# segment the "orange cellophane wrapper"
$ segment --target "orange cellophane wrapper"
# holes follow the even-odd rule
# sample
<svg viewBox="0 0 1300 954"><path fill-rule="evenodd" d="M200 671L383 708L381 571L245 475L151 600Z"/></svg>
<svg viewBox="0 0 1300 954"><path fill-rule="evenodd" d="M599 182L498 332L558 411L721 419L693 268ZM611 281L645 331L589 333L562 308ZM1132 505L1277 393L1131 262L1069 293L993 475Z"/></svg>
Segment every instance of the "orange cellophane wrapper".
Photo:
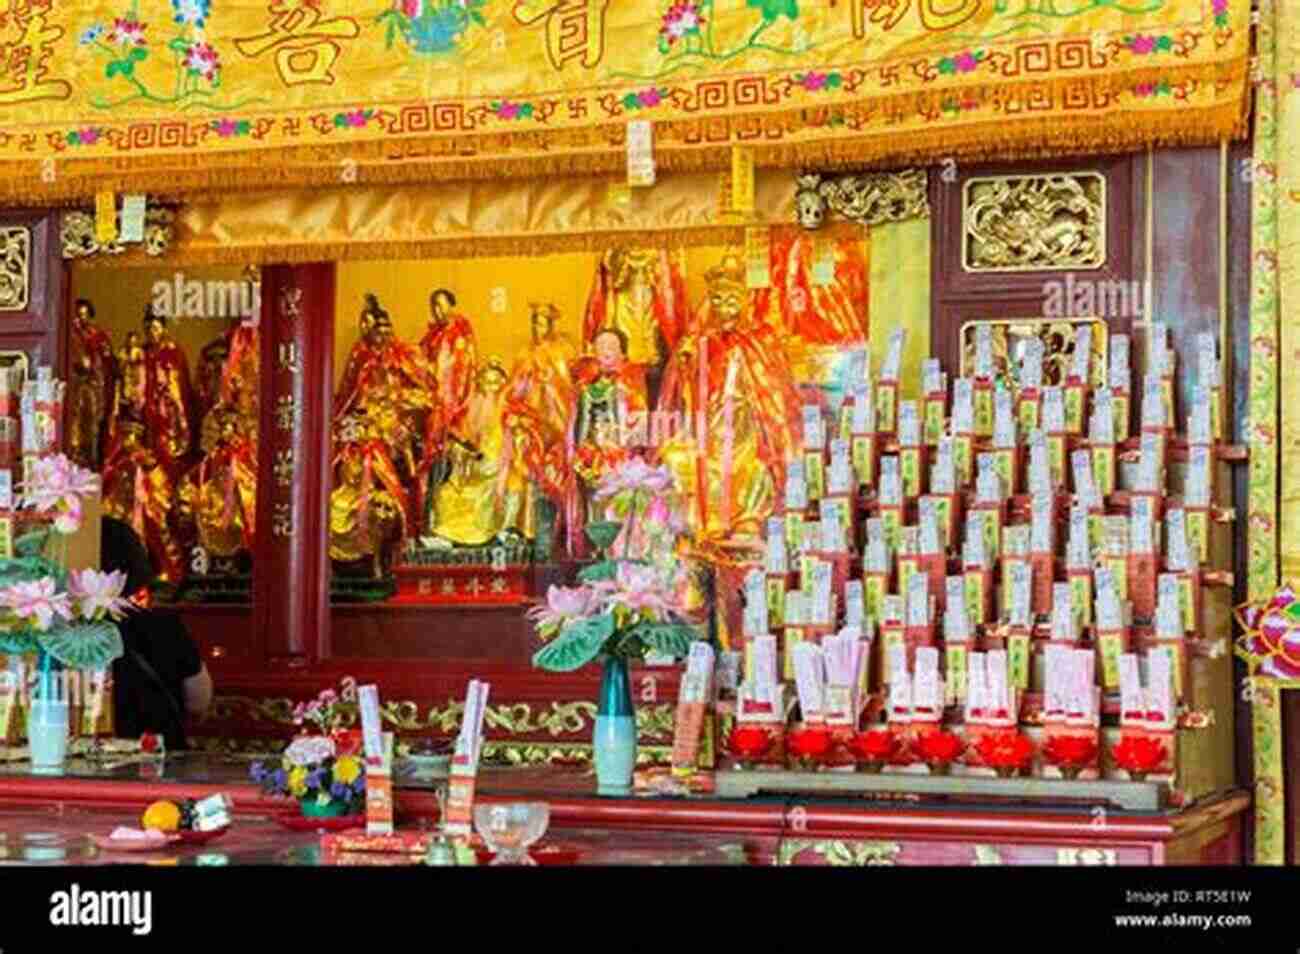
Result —
<svg viewBox="0 0 1300 954"><path fill-rule="evenodd" d="M361 828L347 831L326 833L321 836L321 851L328 853L355 852L367 852L424 855L427 851L433 835L429 832L411 831L399 831L384 835L369 835Z"/></svg>
<svg viewBox="0 0 1300 954"><path fill-rule="evenodd" d="M1038 615L1050 614L1052 609L1052 596L1055 579L1055 559L1051 553L1032 553L1029 557L1032 569L1032 608L1034 613Z"/></svg>
<svg viewBox="0 0 1300 954"><path fill-rule="evenodd" d="M1128 558L1129 599L1132 604L1134 616L1140 619L1150 619L1154 617L1156 605L1158 568L1157 559L1155 553L1131 553Z"/></svg>

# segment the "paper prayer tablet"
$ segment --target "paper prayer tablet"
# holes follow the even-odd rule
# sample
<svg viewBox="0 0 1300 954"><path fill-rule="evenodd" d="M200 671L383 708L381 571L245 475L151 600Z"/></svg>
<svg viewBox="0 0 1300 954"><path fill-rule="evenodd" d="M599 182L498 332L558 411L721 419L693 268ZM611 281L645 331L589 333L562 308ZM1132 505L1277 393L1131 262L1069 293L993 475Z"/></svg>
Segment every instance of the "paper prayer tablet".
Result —
<svg viewBox="0 0 1300 954"><path fill-rule="evenodd" d="M975 326L975 366L974 371L976 379L991 379L994 374L993 345L992 327L988 324L982 323Z"/></svg>
<svg viewBox="0 0 1300 954"><path fill-rule="evenodd" d="M934 358L928 358L923 361L922 372L924 393L929 394L941 393L944 389L943 376L940 361Z"/></svg>
<svg viewBox="0 0 1300 954"><path fill-rule="evenodd" d="M953 410L952 427L955 434L966 434L974 431L974 394L973 381L968 378L957 378L953 384Z"/></svg>
<svg viewBox="0 0 1300 954"><path fill-rule="evenodd" d="M1130 352L1130 335L1118 334L1110 336L1109 345L1109 365L1108 384L1110 388L1125 391L1131 389Z"/></svg>
<svg viewBox="0 0 1300 954"><path fill-rule="evenodd" d="M1048 434L1064 433L1066 429L1066 423L1064 393L1060 387L1048 387L1043 390L1043 430Z"/></svg>
<svg viewBox="0 0 1300 954"><path fill-rule="evenodd" d="M898 328L891 334L885 359L881 371L881 381L898 382L900 373L903 349L906 336L906 330L902 328Z"/></svg>
<svg viewBox="0 0 1300 954"><path fill-rule="evenodd" d="M1086 324L1078 327L1075 333L1075 350L1073 356L1071 376L1077 379L1086 386L1089 382L1090 374L1092 327Z"/></svg>
<svg viewBox="0 0 1300 954"><path fill-rule="evenodd" d="M1045 346L1041 339L1035 337L1028 340L1025 345L1024 352L1021 364L1020 385L1022 389L1041 389L1043 381L1042 376L1043 361L1045 352Z"/></svg>

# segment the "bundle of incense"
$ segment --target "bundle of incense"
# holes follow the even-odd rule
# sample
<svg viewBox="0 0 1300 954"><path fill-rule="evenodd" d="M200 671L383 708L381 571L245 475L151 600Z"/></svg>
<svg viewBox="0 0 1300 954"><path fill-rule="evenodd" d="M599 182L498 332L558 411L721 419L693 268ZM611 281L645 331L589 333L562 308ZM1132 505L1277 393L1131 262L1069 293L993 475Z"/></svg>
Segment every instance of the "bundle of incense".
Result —
<svg viewBox="0 0 1300 954"><path fill-rule="evenodd" d="M1017 425L1011 392L999 382L994 397L993 454L997 471L1002 480L1006 495L1014 495L1020 491L1020 466Z"/></svg>
<svg viewBox="0 0 1300 954"><path fill-rule="evenodd" d="M766 598L771 623L778 625L784 622L785 595L789 582L789 557L783 521L779 518L774 517L767 520L765 544Z"/></svg>
<svg viewBox="0 0 1300 954"><path fill-rule="evenodd" d="M1092 622L1092 568L1093 564L1087 513L1080 507L1073 507L1070 513L1069 533L1066 550L1066 575L1076 616L1075 631L1081 634Z"/></svg>
<svg viewBox="0 0 1300 954"><path fill-rule="evenodd" d="M1085 401L1091 376L1092 330L1091 325L1086 324L1075 328L1075 347L1069 372L1066 377L1064 396L1066 429L1070 434L1081 435L1087 422Z"/></svg>
<svg viewBox="0 0 1300 954"><path fill-rule="evenodd" d="M922 374L923 383L922 414L924 442L929 446L936 446L944 434L947 411L947 375L941 369L939 360L931 358L924 360Z"/></svg>
<svg viewBox="0 0 1300 954"><path fill-rule="evenodd" d="M362 726L362 735L366 766L366 832L372 836L392 834L393 828L392 799L392 734L382 732L377 686L364 685L357 688L358 705Z"/></svg>
<svg viewBox="0 0 1300 954"><path fill-rule="evenodd" d="M972 511L967 523L967 536L963 550L963 573L965 585L965 599L968 616L974 625L981 625L991 621L993 606L993 583L992 564L988 547L988 537L985 525L990 518L989 513L982 511Z"/></svg>
<svg viewBox="0 0 1300 954"><path fill-rule="evenodd" d="M1129 518L1123 515L1110 515L1105 518L1103 536L1101 562L1103 566L1111 572L1119 599L1122 603L1128 600L1128 576L1130 537Z"/></svg>
<svg viewBox="0 0 1300 954"><path fill-rule="evenodd" d="M850 456L850 444L846 441L837 439L831 442L830 463L828 472L826 493L821 502L819 510L824 524L827 519L827 514L833 511L837 516L837 522L842 534L842 540L836 550L848 549L856 535L856 509L854 505L854 478Z"/></svg>
<svg viewBox="0 0 1300 954"><path fill-rule="evenodd" d="M946 603L943 594L943 584L947 571L946 553L941 536L938 509L932 496L921 499L919 510L920 523L918 530L919 555L918 560L921 570L927 575L932 593L938 594L940 610L946 607Z"/></svg>
<svg viewBox="0 0 1300 954"><path fill-rule="evenodd" d="M1050 613L1052 604L1052 587L1055 577L1055 563L1056 531L1054 499L1050 493L1036 493L1031 498L1031 527L1030 560L1033 571L1033 612L1040 615Z"/></svg>
<svg viewBox="0 0 1300 954"><path fill-rule="evenodd" d="M715 655L711 646L701 641L695 641L691 645L679 692L675 719L672 764L673 774L688 775L696 768L707 709L712 695L711 680L715 663Z"/></svg>
<svg viewBox="0 0 1300 954"><path fill-rule="evenodd" d="M1174 384L1174 377L1176 369L1176 353L1169 346L1169 337L1167 325L1162 322L1153 322L1150 326L1150 333L1148 349L1148 374L1158 379L1162 404L1164 409L1163 416L1166 427L1172 427L1172 423L1175 419Z"/></svg>
<svg viewBox="0 0 1300 954"><path fill-rule="evenodd" d="M999 608L1002 619L1009 615L1012 602L1012 571L1014 566L1019 565L1023 567L1027 574L1031 574L1030 566L1031 528L1027 525L1015 525L1004 528L1002 539L1002 548L1000 565L1001 577Z"/></svg>
<svg viewBox="0 0 1300 954"><path fill-rule="evenodd" d="M978 469L972 513L968 520L974 518L974 512L981 512L986 552L991 556L1000 553L1002 528L1006 520L1007 487L997 467L995 454L982 453L977 456Z"/></svg>
<svg viewBox="0 0 1300 954"><path fill-rule="evenodd" d="M1112 571L1105 566L1098 566L1094 572L1094 585L1096 593L1095 614L1095 626L1097 651L1100 657L1103 688L1114 691L1119 685L1119 658L1129 649L1129 623L1125 605L1122 601Z"/></svg>
<svg viewBox="0 0 1300 954"><path fill-rule="evenodd" d="M974 397L974 388L972 380L967 378L957 378L953 383L953 408L952 427L953 459L958 489L967 487L973 481L975 424Z"/></svg>
<svg viewBox="0 0 1300 954"><path fill-rule="evenodd" d="M934 622L934 612L927 575L917 573L909 579L906 595L906 617L905 640L909 650L910 660L916 647L932 645L935 641Z"/></svg>
<svg viewBox="0 0 1300 954"><path fill-rule="evenodd" d="M917 499L923 490L927 458L926 449L923 439L919 407L916 401L902 401L899 406L898 429L899 457L904 496L909 501Z"/></svg>
<svg viewBox="0 0 1300 954"><path fill-rule="evenodd" d="M1066 456L1069 438L1065 413L1065 404L1064 393L1060 388L1049 387L1044 390L1042 413L1043 424L1042 429L1045 435L1049 468L1053 487L1064 487L1066 483Z"/></svg>
<svg viewBox="0 0 1300 954"><path fill-rule="evenodd" d="M1045 352L1045 343L1037 337L1027 340L1020 367L1019 382L1019 394L1017 412L1021 430L1027 433L1041 427L1041 410L1043 379L1043 363Z"/></svg>
<svg viewBox="0 0 1300 954"><path fill-rule="evenodd" d="M921 561L919 527L903 527L900 533L897 559L898 589L899 593L906 596L911 585L911 578L917 574L925 575Z"/></svg>
<svg viewBox="0 0 1300 954"><path fill-rule="evenodd" d="M932 646L917 647L912 685L912 721L914 725L918 723L932 728L939 724L943 717L945 696L944 683L940 675L940 657L938 649Z"/></svg>
<svg viewBox="0 0 1300 954"><path fill-rule="evenodd" d="M960 501L955 458L955 440L944 435L939 441L933 466L930 475L930 493L925 499L932 501L940 529L943 535L943 545L945 549L953 546L956 541L956 527L960 517Z"/></svg>
<svg viewBox="0 0 1300 954"><path fill-rule="evenodd" d="M860 487L874 486L876 479L876 465L878 454L876 434L876 418L873 392L869 390L854 396L851 431L851 451L853 467Z"/></svg>
<svg viewBox="0 0 1300 954"><path fill-rule="evenodd" d="M1030 688L1030 670L1032 623L1032 571L1027 563L1015 563L1010 565L1011 587L1011 602L1005 643L1010 662L1012 684L1017 690L1026 691Z"/></svg>
<svg viewBox="0 0 1300 954"><path fill-rule="evenodd" d="M816 405L804 405L802 417L804 444L803 461L809 501L816 502L826 493L825 454L827 439L825 423L821 408Z"/></svg>
<svg viewBox="0 0 1300 954"><path fill-rule="evenodd" d="M883 522L886 540L891 550L897 549L900 531L904 523L904 498L898 456L886 456L881 459L880 466L881 471L878 492L878 506L880 518Z"/></svg>
<svg viewBox="0 0 1300 954"><path fill-rule="evenodd" d="M994 365L992 327L986 324L980 324L975 327L976 346L975 351L973 391L974 431L978 437L990 437L993 432L994 404L993 391Z"/></svg>
<svg viewBox="0 0 1300 954"><path fill-rule="evenodd" d="M1113 493L1116 487L1117 467L1116 449L1113 437L1115 430L1113 399L1109 390L1105 388L1094 391L1092 412L1089 424L1089 455L1093 479L1099 493L1104 497Z"/></svg>
<svg viewBox="0 0 1300 954"><path fill-rule="evenodd" d="M1072 646L1079 641L1080 635L1077 625L1078 613L1073 604L1071 586L1066 584L1054 584L1051 623L1051 640L1065 643Z"/></svg>
<svg viewBox="0 0 1300 954"><path fill-rule="evenodd" d="M1206 412L1211 423L1210 443L1223 439L1224 428L1223 378L1221 361L1218 357L1216 337L1213 333L1202 333L1197 336L1198 385L1203 388L1208 396L1208 405Z"/></svg>
<svg viewBox="0 0 1300 954"><path fill-rule="evenodd" d="M867 519L867 539L863 555L863 586L866 615L874 620L882 620L884 596L890 592L892 580L890 554L884 531L883 521L878 518Z"/></svg>
<svg viewBox="0 0 1300 954"><path fill-rule="evenodd" d="M947 608L944 612L945 671L947 675L947 705L965 704L967 689L967 658L972 649L973 635L964 600L964 577L953 576L946 579Z"/></svg>
<svg viewBox="0 0 1300 954"><path fill-rule="evenodd" d="M968 729L986 720L989 709L988 685L985 653L971 651L968 655L967 671L965 676L966 694L963 709L963 719ZM952 676L951 668L948 675Z"/></svg>
<svg viewBox="0 0 1300 954"><path fill-rule="evenodd" d="M1175 574L1161 574L1159 578L1157 604L1154 631L1157 645L1149 650L1148 656L1161 653L1168 654L1174 677L1175 685L1174 690L1176 699L1183 699L1186 682L1184 676L1186 665L1184 615L1182 604L1182 589Z"/></svg>
<svg viewBox="0 0 1300 954"><path fill-rule="evenodd" d="M1142 619L1151 619L1155 613L1156 603L1157 546L1155 537L1158 525L1155 497L1149 496L1136 496L1131 497L1129 554L1128 565L1128 594L1135 616Z"/></svg>
<svg viewBox="0 0 1300 954"><path fill-rule="evenodd" d="M887 657L890 652L899 649L903 651L905 663L908 657L906 641L904 635L906 627L905 600L903 596L896 594L889 594L884 599L880 623L883 650Z"/></svg>
<svg viewBox="0 0 1300 954"><path fill-rule="evenodd" d="M906 333L904 329L898 328L891 334L876 391L877 434L894 434L897 426L897 415L899 384L902 356Z"/></svg>
<svg viewBox="0 0 1300 954"><path fill-rule="evenodd" d="M1184 613L1184 629L1191 634L1200 634L1203 616L1200 566L1193 556L1187 533L1186 512L1182 509L1170 509L1165 516L1166 538L1166 569L1178 578L1181 602Z"/></svg>
<svg viewBox="0 0 1300 954"><path fill-rule="evenodd" d="M985 724L1003 728L1014 726L1018 720L1018 701L1009 676L1009 660L1005 650L993 650L985 654L985 667L987 678L987 703Z"/></svg>
<svg viewBox="0 0 1300 954"><path fill-rule="evenodd" d="M826 720L825 676L822 647L802 641L792 651L794 663L796 688L803 722L807 724L823 724Z"/></svg>
<svg viewBox="0 0 1300 954"><path fill-rule="evenodd" d="M809 505L808 489L805 477L803 459L790 461L787 466L784 501L784 521L787 545L792 550L798 550L801 540L802 523L806 515Z"/></svg>
<svg viewBox="0 0 1300 954"><path fill-rule="evenodd" d="M806 628L809 622L808 601L806 594L799 590L788 592L785 599L786 612L783 633L783 660L782 677L785 682L794 680L793 648L805 640Z"/></svg>
<svg viewBox="0 0 1300 954"><path fill-rule="evenodd" d="M462 721L451 763L444 830L451 834L468 835L472 832L474 798L478 765L481 757L482 731L490 685L474 678L467 686Z"/></svg>
<svg viewBox="0 0 1300 954"><path fill-rule="evenodd" d="M771 636L762 636L752 641L753 675L742 683L738 696L737 721L784 725L785 719L783 689L777 677L777 640Z"/></svg>
<svg viewBox="0 0 1300 954"><path fill-rule="evenodd" d="M769 635L771 627L767 603L767 578L764 572L754 568L746 574L744 582L743 634L747 648L755 637ZM746 665L747 675L752 674L752 661Z"/></svg>
<svg viewBox="0 0 1300 954"><path fill-rule="evenodd" d="M826 724L833 726L856 727L858 715L858 701L859 667L861 660L860 642L857 631L853 630L829 636L823 639L822 648L825 676L824 710Z"/></svg>
<svg viewBox="0 0 1300 954"><path fill-rule="evenodd" d="M845 585L844 592L844 606L845 610L844 627L849 628L854 628L863 633L870 635L870 631L865 613L865 601L863 584L861 580L848 580Z"/></svg>
<svg viewBox="0 0 1300 954"><path fill-rule="evenodd" d="M887 720L896 731L905 731L913 721L914 705L913 681L907 662L907 655L904 647L900 645L888 648L886 656L888 680Z"/></svg>
<svg viewBox="0 0 1300 954"><path fill-rule="evenodd" d="M1109 367L1108 382L1115 426L1112 443L1121 444L1129 438L1132 378L1130 367L1130 336L1117 334L1111 336L1109 344Z"/></svg>
<svg viewBox="0 0 1300 954"><path fill-rule="evenodd" d="M1030 494L1039 495L1052 495L1057 487L1053 480L1046 434L1040 428L1030 432L1028 439L1029 454L1027 472L1027 489Z"/></svg>

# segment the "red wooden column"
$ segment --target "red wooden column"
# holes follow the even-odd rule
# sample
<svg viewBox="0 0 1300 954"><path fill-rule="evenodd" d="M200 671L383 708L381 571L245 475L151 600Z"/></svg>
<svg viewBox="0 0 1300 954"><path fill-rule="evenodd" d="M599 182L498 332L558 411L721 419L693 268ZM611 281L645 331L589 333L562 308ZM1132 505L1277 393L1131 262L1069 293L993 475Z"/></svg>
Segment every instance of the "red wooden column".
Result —
<svg viewBox="0 0 1300 954"><path fill-rule="evenodd" d="M329 655L328 557L327 536L330 479L329 432L333 386L332 356L334 324L335 268L332 262L266 267L262 270L260 343L261 395L259 441L259 485L254 572L255 619L269 668L299 668Z"/></svg>

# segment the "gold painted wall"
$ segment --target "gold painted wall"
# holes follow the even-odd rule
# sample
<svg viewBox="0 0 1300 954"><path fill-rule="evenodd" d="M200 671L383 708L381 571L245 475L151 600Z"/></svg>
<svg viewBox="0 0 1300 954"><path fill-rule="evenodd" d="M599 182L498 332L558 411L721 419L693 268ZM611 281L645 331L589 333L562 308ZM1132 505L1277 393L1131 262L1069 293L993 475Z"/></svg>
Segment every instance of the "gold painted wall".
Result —
<svg viewBox="0 0 1300 954"><path fill-rule="evenodd" d="M901 396L910 399L920 399L922 363L930 354L930 221L924 217L875 227L871 231L869 306L873 373L878 374L893 330L901 326L907 329L901 372Z"/></svg>

